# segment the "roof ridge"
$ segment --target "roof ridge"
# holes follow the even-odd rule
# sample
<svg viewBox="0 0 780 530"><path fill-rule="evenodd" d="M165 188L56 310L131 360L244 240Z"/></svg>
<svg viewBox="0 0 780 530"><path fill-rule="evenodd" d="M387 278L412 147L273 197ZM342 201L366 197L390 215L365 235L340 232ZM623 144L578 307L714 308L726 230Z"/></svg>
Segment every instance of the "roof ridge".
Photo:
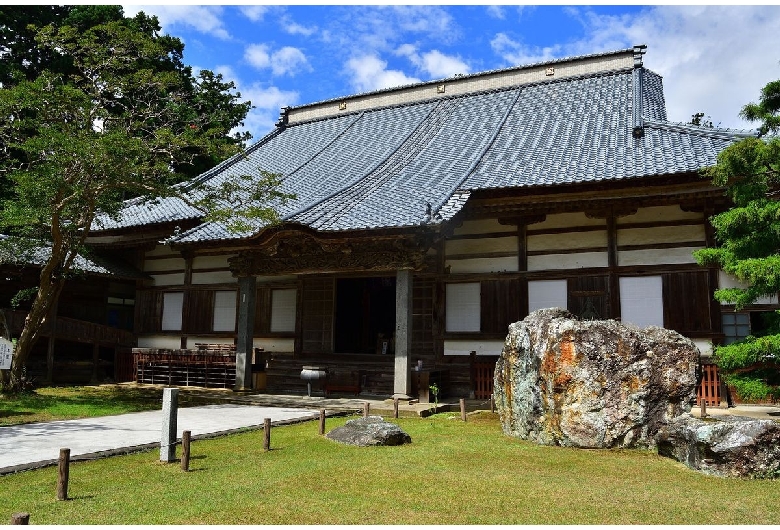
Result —
<svg viewBox="0 0 780 530"><path fill-rule="evenodd" d="M665 129L669 131L691 133L711 137L728 139L754 137L758 137L758 132L754 130L735 129L727 128L715 128L680 122L665 121L646 118L643 118L645 126L650 126L657 129Z"/></svg>
<svg viewBox="0 0 780 530"><path fill-rule="evenodd" d="M344 96L339 96L301 105L287 107L288 110L296 110L318 105L350 99L358 97L362 97L391 92L407 90L412 87L431 85L447 81L467 79L508 72L540 67L548 65L579 61L587 59L617 55L628 53L634 53L634 47L629 48L591 54L586 54L555 59L522 65L476 72L477 73L442 78L403 85L370 91L357 93Z"/></svg>
<svg viewBox="0 0 780 530"><path fill-rule="evenodd" d="M455 99L459 99L488 94L511 91L521 88L529 88L551 84L563 83L597 77L602 77L622 74L633 72L633 66L596 72L591 72L554 79L548 79L519 84L493 88L460 94L433 97L426 99L374 107L336 115L328 115L299 121L286 125L286 129L312 123L340 118L351 115L406 107L427 104L433 102Z"/></svg>

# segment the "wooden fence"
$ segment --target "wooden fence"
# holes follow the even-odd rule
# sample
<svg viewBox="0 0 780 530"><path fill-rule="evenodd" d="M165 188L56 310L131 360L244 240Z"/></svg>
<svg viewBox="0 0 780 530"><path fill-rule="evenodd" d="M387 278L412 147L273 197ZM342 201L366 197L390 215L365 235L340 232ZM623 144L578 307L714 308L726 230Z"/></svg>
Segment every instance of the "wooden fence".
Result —
<svg viewBox="0 0 780 530"><path fill-rule="evenodd" d="M717 365L713 364L701 364L701 380L697 388L697 405L700 406L703 400L707 406L720 406L721 402L726 400L726 396L722 395L722 387L720 378L718 372Z"/></svg>
<svg viewBox="0 0 780 530"><path fill-rule="evenodd" d="M215 388L234 388L236 378L236 366L235 353L228 353L203 349L195 350L164 350L135 348L133 352L133 360L136 383L161 384L180 386L195 386Z"/></svg>
<svg viewBox="0 0 780 530"><path fill-rule="evenodd" d="M117 383L134 381L135 377L134 355L131 348L117 348L114 359L114 379Z"/></svg>
<svg viewBox="0 0 780 530"><path fill-rule="evenodd" d="M474 395L475 399L488 399L493 395L494 385L494 376L496 361L494 358L486 359L479 359L474 355L472 358L472 376L474 391Z"/></svg>

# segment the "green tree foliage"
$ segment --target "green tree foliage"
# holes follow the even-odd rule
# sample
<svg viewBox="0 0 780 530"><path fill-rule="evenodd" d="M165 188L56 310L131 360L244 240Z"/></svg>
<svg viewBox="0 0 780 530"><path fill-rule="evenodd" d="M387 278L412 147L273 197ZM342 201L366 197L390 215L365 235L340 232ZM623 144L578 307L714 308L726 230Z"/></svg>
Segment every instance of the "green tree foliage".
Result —
<svg viewBox="0 0 780 530"><path fill-rule="evenodd" d="M46 25L34 37L43 57L60 56L67 68L44 69L33 79L24 78L0 90L0 170L12 188L0 207L0 227L15 237L4 240L11 247L15 241L36 242L36 248L46 247L38 288L16 348L9 387L13 391L20 382L23 367L50 309L55 304L98 215L117 216L126 198L180 196L193 186L176 186L187 172L214 164L242 148L241 135L229 136L230 129L245 115L249 105L237 103L232 84L224 82L221 77L204 71L195 79L183 65L179 40L158 37L157 21L140 15L130 24L124 19L93 25L95 18L83 18L85 27ZM267 220L273 221L273 212L260 208ZM99 19L105 12L93 11ZM259 211L247 211L250 218Z"/></svg>
<svg viewBox="0 0 780 530"><path fill-rule="evenodd" d="M161 52L156 55L125 64L120 75L141 74L150 69L159 73L166 72L179 77L180 89L189 93L189 104L181 108L184 112L178 124L170 125L175 133L204 137L207 142L223 148L212 153L196 147L190 149L190 158L173 161L176 178L181 181L194 177L209 169L225 158L225 154L244 147L251 136L248 132L237 132L251 107L251 102L241 102L234 83L208 70L200 70L196 76L183 60L184 46L180 39L162 33L157 18L148 16L141 12L132 18L125 18L121 6L84 5L80 6L0 6L0 50L3 59L0 63L0 82L4 88L10 88L24 81L33 81L45 73L56 77L69 84L77 82L84 74L74 62L74 55L37 40L40 29L48 26L56 32L61 29L72 28L72 42L76 35L87 37L94 43L109 37L100 27L118 27L154 42ZM8 198L13 187L4 174L0 174L0 199ZM23 156L18 150L14 155Z"/></svg>
<svg viewBox="0 0 780 530"><path fill-rule="evenodd" d="M777 200L780 189L780 137L747 138L730 146L719 154L717 165L705 171L716 185L725 187L734 207L711 218L719 246L695 252L695 257L701 265L709 266L716 265L749 287L718 289L714 298L724 303L733 304L738 311L763 296L774 295L780 291L780 204ZM739 343L716 348L715 357L719 367L726 372L726 381L735 386L743 397L761 399L769 395L780 396L778 368L780 364L780 327L774 324L767 327L764 337L750 337ZM777 133L780 128L780 80L764 86L759 103L746 104L740 115L745 119L761 122L760 134Z"/></svg>
<svg viewBox="0 0 780 530"><path fill-rule="evenodd" d="M690 123L691 125L702 126L710 128L714 128L713 122L712 122L710 117L708 115L705 120L705 115L703 112L699 112L692 115Z"/></svg>

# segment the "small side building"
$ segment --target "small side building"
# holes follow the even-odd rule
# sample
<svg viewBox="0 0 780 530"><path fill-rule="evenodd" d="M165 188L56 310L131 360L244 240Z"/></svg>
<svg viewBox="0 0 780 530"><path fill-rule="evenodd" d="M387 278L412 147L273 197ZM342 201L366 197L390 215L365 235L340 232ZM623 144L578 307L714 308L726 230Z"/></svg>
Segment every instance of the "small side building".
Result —
<svg viewBox="0 0 780 530"><path fill-rule="evenodd" d="M133 261L115 251L113 259L95 255L88 258L81 256L76 260L76 268L64 286L57 305L47 321L26 365L28 375L38 383L96 383L133 380L133 373L131 349L137 344L133 333L136 283L151 278L126 263ZM45 257L47 250L41 247L35 256L22 264L6 258L0 266L0 334L9 333L11 337L19 337L33 298L18 296L21 291L38 286L40 270L40 259Z"/></svg>

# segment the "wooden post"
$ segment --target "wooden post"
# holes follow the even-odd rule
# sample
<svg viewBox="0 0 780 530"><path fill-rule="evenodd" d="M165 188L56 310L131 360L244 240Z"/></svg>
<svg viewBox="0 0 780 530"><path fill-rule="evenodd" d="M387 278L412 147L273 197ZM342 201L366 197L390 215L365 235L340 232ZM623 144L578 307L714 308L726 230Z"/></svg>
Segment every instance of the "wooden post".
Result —
<svg viewBox="0 0 780 530"><path fill-rule="evenodd" d="M183 471L189 471L190 449L191 431L185 429L182 436L182 446L181 467Z"/></svg>
<svg viewBox="0 0 780 530"><path fill-rule="evenodd" d="M271 418L264 418L264 440L263 451L270 451L271 431Z"/></svg>
<svg viewBox="0 0 780 530"><path fill-rule="evenodd" d="M61 448L59 454L58 471L57 494L57 500L63 501L68 499L69 462L70 462L70 448Z"/></svg>
<svg viewBox="0 0 780 530"><path fill-rule="evenodd" d="M370 407L370 403L366 402L365 404L364 402L363 413L363 417L366 418L369 416Z"/></svg>
<svg viewBox="0 0 780 530"><path fill-rule="evenodd" d="M492 394L490 397L490 412L493 413L495 412L495 404L494 397Z"/></svg>
<svg viewBox="0 0 780 530"><path fill-rule="evenodd" d="M465 423L466 419L466 412L465 399L461 397L460 402L461 418Z"/></svg>
<svg viewBox="0 0 780 530"><path fill-rule="evenodd" d="M398 419L399 415L399 400L400 399L396 398L394 400L394 413L393 417L396 419Z"/></svg>
<svg viewBox="0 0 780 530"><path fill-rule="evenodd" d="M325 432L325 428L326 410L324 409L320 409L319 424L319 434L324 436Z"/></svg>
<svg viewBox="0 0 780 530"><path fill-rule="evenodd" d="M100 361L99 354L99 344L97 341L93 346L92 366L92 370L91 383L98 383L98 373L99 359Z"/></svg>
<svg viewBox="0 0 780 530"><path fill-rule="evenodd" d="M477 382L476 363L476 351L471 351L470 354L469 365L470 363L470 388L469 397L473 399L476 395Z"/></svg>
<svg viewBox="0 0 780 530"><path fill-rule="evenodd" d="M29 525L29 520L30 514L25 512L18 513L12 514L10 522L11 525Z"/></svg>

